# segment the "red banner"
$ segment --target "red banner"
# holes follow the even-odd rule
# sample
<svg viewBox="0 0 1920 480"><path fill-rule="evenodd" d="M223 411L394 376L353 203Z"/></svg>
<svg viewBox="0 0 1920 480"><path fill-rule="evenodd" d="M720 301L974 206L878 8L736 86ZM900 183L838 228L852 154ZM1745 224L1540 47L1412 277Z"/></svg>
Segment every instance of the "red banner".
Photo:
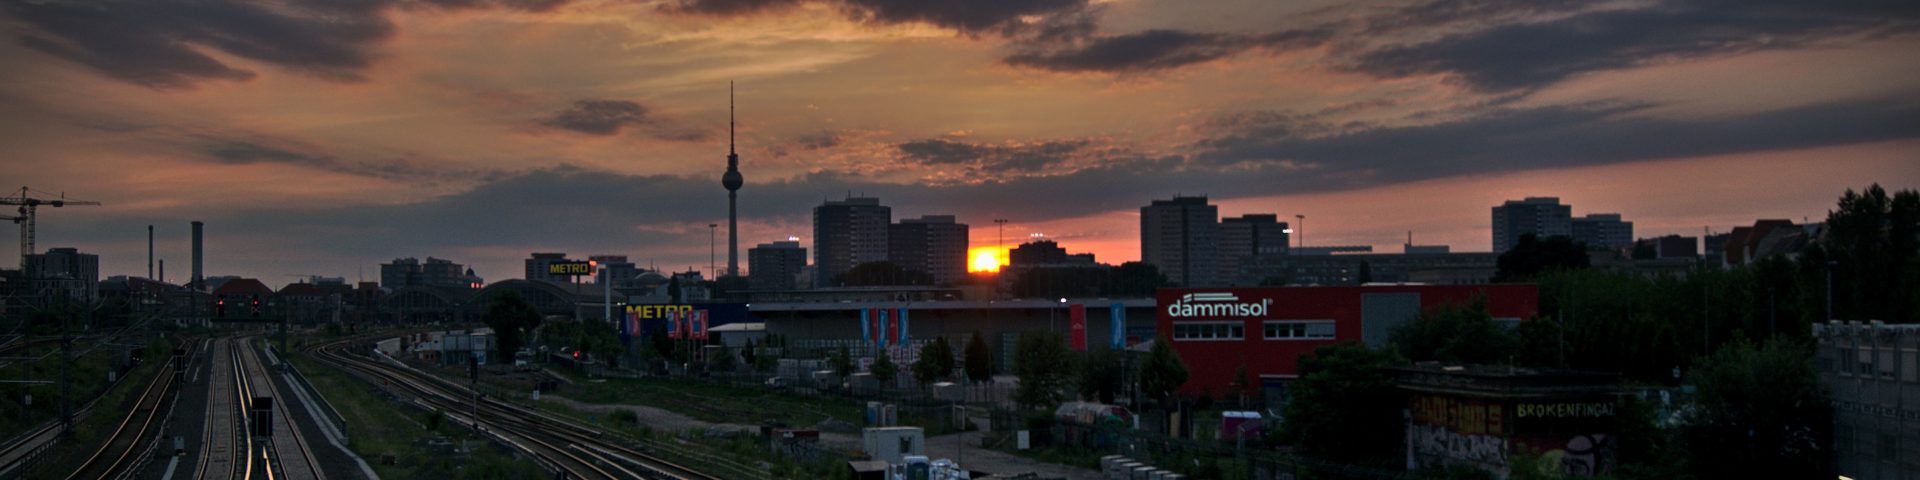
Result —
<svg viewBox="0 0 1920 480"><path fill-rule="evenodd" d="M1076 304L1069 306L1070 318L1070 341L1072 349L1078 351L1084 351L1088 349L1086 312L1084 304Z"/></svg>
<svg viewBox="0 0 1920 480"><path fill-rule="evenodd" d="M692 315L689 322L691 333L691 338L698 340L706 340L708 337L708 310L701 309L688 312Z"/></svg>
<svg viewBox="0 0 1920 480"><path fill-rule="evenodd" d="M667 325L667 335L669 339L679 339L681 330L681 320L683 312L675 310L668 313L666 317Z"/></svg>

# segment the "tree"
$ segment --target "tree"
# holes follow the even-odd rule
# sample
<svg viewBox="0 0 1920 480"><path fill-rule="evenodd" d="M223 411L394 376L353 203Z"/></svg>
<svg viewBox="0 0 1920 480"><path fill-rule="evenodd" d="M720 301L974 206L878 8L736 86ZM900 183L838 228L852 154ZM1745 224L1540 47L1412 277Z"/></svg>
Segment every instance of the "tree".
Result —
<svg viewBox="0 0 1920 480"><path fill-rule="evenodd" d="M970 338L964 352L964 369L969 380L976 382L983 382L991 380L995 372L990 350L982 335L979 331L975 331Z"/></svg>
<svg viewBox="0 0 1920 480"><path fill-rule="evenodd" d="M1139 262L1126 262L1112 269L1112 277L1107 295L1111 297L1151 297L1156 293L1157 289L1167 284L1168 280L1155 265Z"/></svg>
<svg viewBox="0 0 1920 480"><path fill-rule="evenodd" d="M1246 408L1248 399L1253 397L1258 385L1254 382L1244 360L1236 368L1232 375L1228 388L1227 396L1234 399L1239 408Z"/></svg>
<svg viewBox="0 0 1920 480"><path fill-rule="evenodd" d="M542 316L536 308L515 292L506 292L491 299L482 315L482 321L495 331L497 355L501 358L513 358L523 344L525 336L540 324Z"/></svg>
<svg viewBox="0 0 1920 480"><path fill-rule="evenodd" d="M1771 341L1759 347L1745 340L1735 340L1694 366L1686 378L1698 389L1684 415L1679 435L1688 457L1701 460L1692 462L1692 469L1699 478L1812 478L1829 472L1832 414L1827 396L1819 383L1810 348L1795 341Z"/></svg>
<svg viewBox="0 0 1920 480"><path fill-rule="evenodd" d="M846 378L853 373L855 368L850 355L848 348L843 345L829 355L828 362L830 367L835 371L836 375L842 378Z"/></svg>
<svg viewBox="0 0 1920 480"><path fill-rule="evenodd" d="M1386 368L1404 364L1403 360L1391 349L1373 349L1351 341L1319 347L1310 355L1300 357L1298 369L1300 376L1290 389L1291 399L1285 407L1280 439L1293 445L1299 453L1319 459L1353 464L1388 465L1401 456L1404 437L1401 412L1405 407L1404 395L1396 386L1394 373Z"/></svg>
<svg viewBox="0 0 1920 480"><path fill-rule="evenodd" d="M1826 224L1829 229L1820 244L1834 263L1832 267L1834 311L1836 317L1852 319L1877 319L1895 322L1920 321L1920 312L1914 309L1916 293L1920 288L1920 240L1916 240L1916 232L1920 230L1920 192L1905 189L1890 196L1881 186L1875 184L1858 193L1850 189L1839 199L1836 210L1830 211Z"/></svg>
<svg viewBox="0 0 1920 480"><path fill-rule="evenodd" d="M924 271L910 270L889 261L878 261L859 264L845 272L833 276L834 283L841 286L886 286L909 285L930 285L934 283L931 276Z"/></svg>
<svg viewBox="0 0 1920 480"><path fill-rule="evenodd" d="M911 366L914 378L922 385L928 385L950 374L954 367L954 352L945 336L938 336L921 349L920 356Z"/></svg>
<svg viewBox="0 0 1920 480"><path fill-rule="evenodd" d="M647 336L652 347L657 356L661 358L672 358L674 351L674 341L668 337L667 331L664 325L655 325L649 332Z"/></svg>
<svg viewBox="0 0 1920 480"><path fill-rule="evenodd" d="M1546 271L1588 268L1590 261L1584 245L1574 241L1569 237L1557 235L1542 240L1532 234L1524 234L1519 239L1516 245L1498 257L1495 281L1526 281Z"/></svg>
<svg viewBox="0 0 1920 480"><path fill-rule="evenodd" d="M1464 304L1447 304L1424 312L1415 320L1396 327L1392 333L1392 340L1405 358L1415 361L1437 361L1451 363L1472 363L1487 364L1506 363L1519 355L1520 341L1514 332L1497 324L1488 311L1486 297L1478 295Z"/></svg>
<svg viewBox="0 0 1920 480"><path fill-rule="evenodd" d="M1141 393L1157 401L1167 402L1173 393L1188 381L1190 373L1187 367L1172 348L1170 343L1165 336L1157 336L1148 354L1142 361L1139 372ZM1162 403L1162 407L1167 407L1170 403Z"/></svg>
<svg viewBox="0 0 1920 480"><path fill-rule="evenodd" d="M1057 332L1045 331L1029 331L1021 333L1015 352L1014 372L1019 378L1019 384L1014 394L1017 403L1027 408L1050 407L1061 402L1065 397L1072 379L1072 356L1065 344L1064 337Z"/></svg>
<svg viewBox="0 0 1920 480"><path fill-rule="evenodd" d="M1102 346L1096 346L1084 354L1080 369L1078 383L1078 392L1082 398L1103 403L1111 404L1121 389L1125 381L1125 372L1121 353Z"/></svg>
<svg viewBox="0 0 1920 480"><path fill-rule="evenodd" d="M588 320L580 322L578 332L579 336L574 343L583 351L593 354L597 357L612 364L624 350L619 341L618 333L609 322Z"/></svg>
<svg viewBox="0 0 1920 480"><path fill-rule="evenodd" d="M734 373L738 368L736 360L731 349L722 343L707 362L710 371L724 373Z"/></svg>
<svg viewBox="0 0 1920 480"><path fill-rule="evenodd" d="M870 365L870 371L876 379L880 381L882 385L893 385L897 376L899 368L883 350L876 354L874 362Z"/></svg>

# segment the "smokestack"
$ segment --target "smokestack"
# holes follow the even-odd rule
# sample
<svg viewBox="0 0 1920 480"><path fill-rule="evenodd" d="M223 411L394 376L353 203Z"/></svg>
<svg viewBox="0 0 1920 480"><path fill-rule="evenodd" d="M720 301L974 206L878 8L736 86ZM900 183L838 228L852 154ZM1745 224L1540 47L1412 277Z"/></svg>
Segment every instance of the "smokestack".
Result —
<svg viewBox="0 0 1920 480"><path fill-rule="evenodd" d="M203 229L204 223L200 221L191 221L192 231L192 251L191 268L192 272L189 285L194 289L198 290L201 286L203 278Z"/></svg>
<svg viewBox="0 0 1920 480"><path fill-rule="evenodd" d="M162 283L165 283L165 279L164 260L158 260L158 277L156 280Z"/></svg>
<svg viewBox="0 0 1920 480"><path fill-rule="evenodd" d="M149 236L149 246L147 258L148 262L148 279L155 279L154 239L154 225L148 225L147 228Z"/></svg>

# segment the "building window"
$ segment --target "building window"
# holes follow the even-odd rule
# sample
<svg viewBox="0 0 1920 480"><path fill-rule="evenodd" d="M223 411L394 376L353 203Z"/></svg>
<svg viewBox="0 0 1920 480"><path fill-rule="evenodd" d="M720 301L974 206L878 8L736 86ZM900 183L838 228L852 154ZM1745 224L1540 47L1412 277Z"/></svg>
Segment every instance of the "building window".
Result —
<svg viewBox="0 0 1920 480"><path fill-rule="evenodd" d="M1222 340L1239 340L1244 339L1244 324L1240 322L1184 322L1173 324L1173 339L1187 341Z"/></svg>
<svg viewBox="0 0 1920 480"><path fill-rule="evenodd" d="M1335 322L1331 320L1300 320L1298 321L1268 321L1263 323L1263 337L1268 340L1333 339L1335 335Z"/></svg>

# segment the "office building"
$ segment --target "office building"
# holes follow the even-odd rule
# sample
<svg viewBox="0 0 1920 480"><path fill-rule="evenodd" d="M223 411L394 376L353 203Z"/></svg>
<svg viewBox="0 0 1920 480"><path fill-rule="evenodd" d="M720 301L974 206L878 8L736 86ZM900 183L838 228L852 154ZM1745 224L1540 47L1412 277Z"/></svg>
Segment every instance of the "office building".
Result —
<svg viewBox="0 0 1920 480"><path fill-rule="evenodd" d="M1573 240L1584 243L1589 250L1620 250L1631 246L1633 242L1633 222L1623 221L1618 213L1606 213L1604 214L1591 214L1570 220L1570 229Z"/></svg>
<svg viewBox="0 0 1920 480"><path fill-rule="evenodd" d="M558 262L567 262L572 260L567 258L565 253L533 253L529 259L525 260L525 274L523 278L527 280L536 280L565 283L572 283L572 277L564 275L553 275L549 273L549 265Z"/></svg>
<svg viewBox="0 0 1920 480"><path fill-rule="evenodd" d="M43 253L27 255L24 275L31 286L32 295L64 296L75 301L90 302L99 297L99 260L97 255L80 253L76 248L52 248Z"/></svg>
<svg viewBox="0 0 1920 480"><path fill-rule="evenodd" d="M1051 239L1039 238L1015 247L1009 251L1009 267L1065 266L1091 266L1096 264L1094 253L1071 254Z"/></svg>
<svg viewBox="0 0 1920 480"><path fill-rule="evenodd" d="M1812 325L1812 336L1816 346L1816 368L1833 408L1833 472L1843 478L1878 479L1920 479L1920 367L1916 366L1916 349L1920 349L1920 325L1849 321Z"/></svg>
<svg viewBox="0 0 1920 480"><path fill-rule="evenodd" d="M597 264L596 278L595 285L602 285L611 280L615 288L621 287L622 283L630 280L638 276L640 272L636 265L629 261L626 255L591 255L588 260Z"/></svg>
<svg viewBox="0 0 1920 480"><path fill-rule="evenodd" d="M800 247L798 240L789 240L761 244L748 250L749 269L748 274L750 288L760 290L791 290L797 287L797 278L807 264L807 249Z"/></svg>
<svg viewBox="0 0 1920 480"><path fill-rule="evenodd" d="M1278 221L1276 214L1247 214L1237 217L1221 218L1219 225L1219 260L1220 271L1216 278L1222 282L1247 285L1257 284L1259 278L1248 279L1244 272L1258 258L1288 255L1290 232L1288 223Z"/></svg>
<svg viewBox="0 0 1920 480"><path fill-rule="evenodd" d="M1208 204L1206 197L1176 197L1169 200L1155 200L1148 206L1141 208L1141 257L1143 262L1157 267L1171 282L1183 286L1216 286L1215 277L1218 273L1219 245L1220 238L1216 206Z"/></svg>
<svg viewBox="0 0 1920 480"><path fill-rule="evenodd" d="M929 274L936 284L949 285L961 281L967 273L967 252L969 244L969 228L967 224L957 223L953 215L929 215L914 219L904 219L888 227L888 259L893 263L909 271L920 271Z"/></svg>
<svg viewBox="0 0 1920 480"><path fill-rule="evenodd" d="M814 209L814 263L816 267L815 288L835 286L834 278L860 264L888 260L889 247L888 234L892 220L890 207L880 205L879 199L869 197L850 197L840 201L828 201Z"/></svg>
<svg viewBox="0 0 1920 480"><path fill-rule="evenodd" d="M1500 206L1492 207L1492 244L1494 253L1503 253L1514 247L1523 235L1532 234L1541 239L1553 236L1571 236L1571 205L1561 205L1557 197L1528 197L1523 200L1509 200Z"/></svg>
<svg viewBox="0 0 1920 480"><path fill-rule="evenodd" d="M471 271L449 260L430 257L424 262L412 257L396 259L380 266L382 287L394 289L410 286L455 287L471 288Z"/></svg>

